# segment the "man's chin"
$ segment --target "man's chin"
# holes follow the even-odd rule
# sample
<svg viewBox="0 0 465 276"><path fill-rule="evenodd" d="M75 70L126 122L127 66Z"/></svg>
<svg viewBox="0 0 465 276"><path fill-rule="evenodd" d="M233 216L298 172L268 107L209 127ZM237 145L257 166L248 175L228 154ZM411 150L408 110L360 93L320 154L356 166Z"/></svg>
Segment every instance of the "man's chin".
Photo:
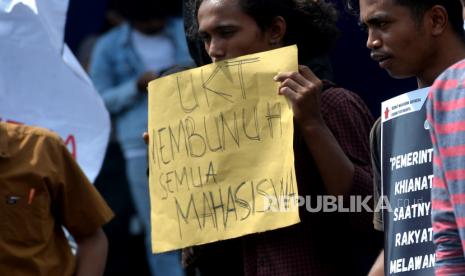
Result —
<svg viewBox="0 0 465 276"><path fill-rule="evenodd" d="M395 79L404 79L409 78L413 76L412 74L408 74L404 72L399 72L388 68L386 69L385 69L389 75L391 77Z"/></svg>

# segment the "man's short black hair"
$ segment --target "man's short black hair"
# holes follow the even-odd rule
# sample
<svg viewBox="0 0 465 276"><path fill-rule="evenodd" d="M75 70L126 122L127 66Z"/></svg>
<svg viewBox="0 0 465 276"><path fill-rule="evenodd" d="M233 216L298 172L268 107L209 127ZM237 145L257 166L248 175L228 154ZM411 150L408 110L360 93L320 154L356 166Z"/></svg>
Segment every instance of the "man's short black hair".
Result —
<svg viewBox="0 0 465 276"><path fill-rule="evenodd" d="M179 15L181 12L182 0L115 0L113 4L114 9L119 13L127 20L131 22L138 21L144 21L152 19L156 19L165 18L174 15Z"/></svg>

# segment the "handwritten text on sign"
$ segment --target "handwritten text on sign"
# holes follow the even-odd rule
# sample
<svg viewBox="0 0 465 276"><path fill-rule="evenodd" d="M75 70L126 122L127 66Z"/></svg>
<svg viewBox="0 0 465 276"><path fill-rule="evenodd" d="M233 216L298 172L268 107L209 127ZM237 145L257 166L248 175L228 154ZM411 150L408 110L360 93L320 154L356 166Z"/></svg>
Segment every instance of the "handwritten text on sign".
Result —
<svg viewBox="0 0 465 276"><path fill-rule="evenodd" d="M292 225L299 221L296 205L297 189L295 177L293 147L293 115L289 105L284 97L277 95L278 84L272 78L279 72L298 70L296 46L292 46L216 63L156 80L149 84L149 131L150 135L149 152L150 184L153 252L162 252L193 245L217 241Z"/></svg>

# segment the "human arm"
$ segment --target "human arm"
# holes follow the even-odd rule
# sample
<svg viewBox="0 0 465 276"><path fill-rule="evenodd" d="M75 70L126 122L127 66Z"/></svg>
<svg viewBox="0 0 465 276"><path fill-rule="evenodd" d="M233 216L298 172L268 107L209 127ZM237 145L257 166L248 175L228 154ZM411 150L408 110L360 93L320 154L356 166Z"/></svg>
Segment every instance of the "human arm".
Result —
<svg viewBox="0 0 465 276"><path fill-rule="evenodd" d="M50 178L49 184L51 192L52 210L57 225L64 225L75 239L78 245L77 258L77 275L102 275L105 266L108 242L105 235L102 230L102 226L112 219L113 213L97 190L89 181L61 140L56 139L49 151L50 157L54 159L56 166L54 169L55 173Z"/></svg>
<svg viewBox="0 0 465 276"><path fill-rule="evenodd" d="M376 208L379 203L379 200L381 200L381 168L380 170L381 162L380 158L381 154L381 128L381 119L379 118L374 124L370 132L370 147L371 159L373 171L373 189L374 201L373 224L375 229L379 231L384 231L384 227L383 210ZM368 274L368 276L384 276L384 248L378 256Z"/></svg>
<svg viewBox="0 0 465 276"><path fill-rule="evenodd" d="M433 241L436 247L435 274L439 276L444 275L450 275L456 273L465 273L465 262L459 233L456 220L447 190L443 188L443 181L435 178L433 180L432 203L432 212L431 212L433 231Z"/></svg>
<svg viewBox="0 0 465 276"><path fill-rule="evenodd" d="M370 130L373 123L373 118L368 109L361 99L353 93L341 88L330 88L321 93L322 87L311 92L312 85L307 85L310 89L301 93L315 93L317 100L310 104L303 104L299 109L292 103L295 120L299 126L322 179L327 193L334 195L344 195L344 200L348 205L350 200L349 196L358 196L368 208L372 204L373 188L368 139ZM371 232L373 227L373 213L362 210L362 212L349 213L351 227L365 233ZM309 116L310 113L318 118L319 124L324 124L321 128L325 128L325 134L331 138L325 139L314 139L311 134L303 132L301 124L312 124L298 118L302 116ZM284 77L281 87L286 86ZM306 78L317 78L312 75ZM319 85L319 80L313 80ZM326 152L326 148L332 149Z"/></svg>
<svg viewBox="0 0 465 276"><path fill-rule="evenodd" d="M381 176L381 118L379 118L374 124L370 132L369 140L370 142L370 151L372 168L373 176L373 195L374 201L373 224L375 229L379 231L384 231L384 226L383 209L380 208L385 205L383 205L382 191Z"/></svg>
<svg viewBox="0 0 465 276"><path fill-rule="evenodd" d="M351 109L358 108L345 100L340 100L335 108L322 103L321 98L327 95L322 95L323 83L306 66L299 66L299 72L291 72L281 73L276 76L275 80L281 82L279 93L286 96L290 100L294 113L294 117L302 132L308 148L310 151L322 178L327 192L333 195L346 195L350 194L365 195L371 195L372 191L370 164L367 160L369 159L368 134L371 122Z"/></svg>
<svg viewBox="0 0 465 276"><path fill-rule="evenodd" d="M449 85L455 91L445 91L449 88L442 87L449 82L438 79L432 87L427 104L427 115L430 126L430 132L434 150L433 159L433 168L434 172L433 185L431 194L432 208L431 214L433 231L433 241L436 247L435 275L465 275L465 262L463 245L465 240L464 219L465 215L463 200L465 193L465 178L462 173L465 162L465 156L461 150L464 146L465 133L460 130L460 126L455 122L457 118L463 118L464 114L463 108L458 108L456 99L465 98L465 89L456 89Z"/></svg>
<svg viewBox="0 0 465 276"><path fill-rule="evenodd" d="M449 193L441 166L441 159L439 155L434 155L434 171L433 186L431 195L432 205L432 209L431 213L433 232L433 241L436 246L436 251L435 272L437 276L465 273L465 261L462 246L462 242L458 227L458 222L454 211L454 207L451 201L451 196Z"/></svg>
<svg viewBox="0 0 465 276"><path fill-rule="evenodd" d="M384 276L384 250L382 250L376 260L369 272L368 275L369 276Z"/></svg>
<svg viewBox="0 0 465 276"><path fill-rule="evenodd" d="M122 58L116 59L115 51L123 51L120 49L114 49L113 41L111 36L107 37L103 36L97 43L93 51L90 67L89 74L97 90L100 94L107 108L112 114L116 114L131 106L143 97L143 95L146 91L146 80L144 87L143 79L147 79L146 75L150 72L141 75L133 70L137 69L127 63L128 61ZM125 51L129 51L127 48ZM121 76L124 74L124 78ZM156 77L155 75L152 79Z"/></svg>
<svg viewBox="0 0 465 276"><path fill-rule="evenodd" d="M105 234L101 228L91 234L80 237L75 237L78 247L77 253L76 270L75 276L96 276L103 275L105 267L108 249L108 241Z"/></svg>

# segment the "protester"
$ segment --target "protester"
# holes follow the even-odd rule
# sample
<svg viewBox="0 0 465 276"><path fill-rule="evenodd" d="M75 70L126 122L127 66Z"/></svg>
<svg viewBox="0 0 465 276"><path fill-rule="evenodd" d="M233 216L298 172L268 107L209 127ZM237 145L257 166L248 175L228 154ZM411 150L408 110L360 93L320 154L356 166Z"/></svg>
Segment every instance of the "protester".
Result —
<svg viewBox="0 0 465 276"><path fill-rule="evenodd" d="M459 0L412 0L408 1L398 0L359 0L360 20L368 31L367 47L371 50L371 57L394 78L401 78L416 77L419 89L430 86L438 75L448 67L465 57L464 36L462 14L462 8ZM437 183L433 185L432 217L433 221L434 240L438 245L438 250L436 256L436 266L439 270L450 261L448 256L441 244L444 240L440 237L445 233L435 221L440 220L442 215L434 195ZM380 119L378 119L373 128L371 135L372 158L374 171L374 184L375 198L379 198L381 190L380 145ZM369 275L383 275L384 261L383 257L384 252L379 256ZM382 213L378 211L374 217L374 228L382 232L384 227Z"/></svg>
<svg viewBox="0 0 465 276"><path fill-rule="evenodd" d="M463 226L465 211L462 201L465 191L463 170L465 165L463 151L465 138L463 130L465 114L462 102L465 95L465 91L462 85L465 75L465 59L447 69L434 83L430 92L427 108L428 116L431 126L430 131L434 149L434 175L432 195L434 216L433 217L434 237L437 248L437 257L439 262L436 268L436 275L465 275L465 230Z"/></svg>
<svg viewBox="0 0 465 276"><path fill-rule="evenodd" d="M180 253L176 251L155 255L151 254L150 208L148 182L145 173L147 166L147 153L145 144L141 138L141 134L147 127L148 116L147 111L148 102L147 97L147 86L148 82L158 77L162 72L175 65L185 65L191 63L186 44L181 18L170 17L170 13L173 2L144 0L130 1L121 0L115 5L128 22L121 25L99 39L95 47L90 68L90 75L102 97L115 122L117 140L120 144L126 161L126 169L133 200L138 214L143 223L146 235L146 246L149 265L153 274L160 275L184 275L180 262Z"/></svg>
<svg viewBox="0 0 465 276"><path fill-rule="evenodd" d="M106 237L101 227L111 219L113 214L100 195L88 180L58 136L46 130L29 126L0 123L0 193L2 201L0 203L0 275L34 275L63 276L72 275L83 276L102 275L104 271L108 245ZM62 224L72 234L78 245L78 253L74 256L63 231Z"/></svg>
<svg viewBox="0 0 465 276"><path fill-rule="evenodd" d="M281 72L274 79L281 84L279 93L289 99L293 108L296 125L294 148L298 190L300 195L311 195L315 201L317 195L371 195L372 191L369 157L368 134L374 119L360 98L353 93L316 77L308 67L301 66L299 72ZM198 0L192 2L197 20L192 33L201 37L208 55L214 62L295 44L299 47L299 61L327 53L337 34L336 13L333 7L324 1L276 0L270 1L248 0ZM300 214L302 222L296 225L263 233L253 234L243 238L244 270L246 275L360 275L368 273L368 262L373 261L378 250L372 237L371 216L366 212L356 214L330 213L311 213L302 208Z"/></svg>

